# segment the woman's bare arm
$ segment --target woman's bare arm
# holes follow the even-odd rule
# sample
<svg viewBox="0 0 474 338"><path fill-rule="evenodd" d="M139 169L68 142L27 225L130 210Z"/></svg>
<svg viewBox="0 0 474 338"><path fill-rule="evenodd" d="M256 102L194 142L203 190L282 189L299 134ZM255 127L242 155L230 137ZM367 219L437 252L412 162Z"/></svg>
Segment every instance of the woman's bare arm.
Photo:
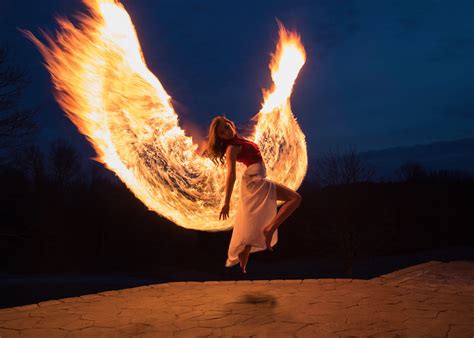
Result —
<svg viewBox="0 0 474 338"><path fill-rule="evenodd" d="M224 204L230 204L230 200L234 185L236 178L236 161L237 155L240 150L240 146L228 145L226 152L226 160L227 168L226 183L225 196L225 200Z"/></svg>

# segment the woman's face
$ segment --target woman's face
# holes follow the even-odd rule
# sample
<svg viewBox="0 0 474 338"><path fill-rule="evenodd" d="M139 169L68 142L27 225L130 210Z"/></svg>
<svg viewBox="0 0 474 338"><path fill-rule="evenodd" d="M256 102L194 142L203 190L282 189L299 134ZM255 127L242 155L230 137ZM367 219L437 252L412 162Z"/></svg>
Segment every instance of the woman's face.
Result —
<svg viewBox="0 0 474 338"><path fill-rule="evenodd" d="M216 129L217 136L221 137L220 138L228 140L233 138L235 134L235 131L230 123L226 121L219 123Z"/></svg>

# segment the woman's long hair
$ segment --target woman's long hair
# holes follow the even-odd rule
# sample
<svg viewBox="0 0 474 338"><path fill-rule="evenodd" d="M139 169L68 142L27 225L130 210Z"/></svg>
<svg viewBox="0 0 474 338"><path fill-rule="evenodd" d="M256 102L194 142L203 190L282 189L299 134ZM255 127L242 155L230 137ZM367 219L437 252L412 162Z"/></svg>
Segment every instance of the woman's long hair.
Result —
<svg viewBox="0 0 474 338"><path fill-rule="evenodd" d="M224 116L215 116L212 120L209 128L207 150L207 154L210 159L217 165L223 165L225 162L224 156L225 157L226 146L225 141L217 135L217 127L220 125L218 124L227 122L231 124L237 134L237 129L234 122Z"/></svg>

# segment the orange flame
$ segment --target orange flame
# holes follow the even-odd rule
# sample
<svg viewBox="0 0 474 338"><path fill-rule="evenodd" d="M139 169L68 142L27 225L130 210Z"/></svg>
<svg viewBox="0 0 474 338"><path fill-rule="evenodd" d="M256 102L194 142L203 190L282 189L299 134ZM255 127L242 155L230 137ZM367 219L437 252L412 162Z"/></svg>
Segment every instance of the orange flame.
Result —
<svg viewBox="0 0 474 338"><path fill-rule="evenodd" d="M83 0L92 14L79 16L79 28L63 17L57 19L60 28L55 39L42 32L49 45L42 44L30 31L22 31L38 48L46 61L45 65L51 75L56 100L81 133L85 135L97 153L96 159L114 172L149 209L185 228L212 231L229 230L233 225L236 207L231 208L230 217L220 221L218 217L225 194L225 167L215 167L211 160L197 154L197 145L179 126L178 116L171 105L171 99L156 76L148 69L131 19L121 3L111 0ZM280 40L270 66L274 83L272 89L264 94L264 101L261 111L253 117L257 120L253 133L247 137L259 145L266 164L268 178L296 190L301 184L307 170L307 153L305 137L291 111L290 96L296 78L305 61L305 52L298 35L287 31L280 23ZM240 178L245 166L238 162L237 169L238 174L231 203L236 206L240 190Z"/></svg>

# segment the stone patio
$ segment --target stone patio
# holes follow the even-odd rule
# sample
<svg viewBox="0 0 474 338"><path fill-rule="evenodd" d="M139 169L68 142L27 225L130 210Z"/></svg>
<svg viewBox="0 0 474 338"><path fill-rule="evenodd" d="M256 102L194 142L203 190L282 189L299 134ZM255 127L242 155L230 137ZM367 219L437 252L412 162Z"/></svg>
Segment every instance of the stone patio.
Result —
<svg viewBox="0 0 474 338"><path fill-rule="evenodd" d="M181 282L158 284L48 301L17 307L0 309L0 337L156 337L237 336L272 337L344 337L359 336L368 337L474 337L474 261L457 261L447 262L431 261L368 280L348 279L327 279Z"/></svg>

